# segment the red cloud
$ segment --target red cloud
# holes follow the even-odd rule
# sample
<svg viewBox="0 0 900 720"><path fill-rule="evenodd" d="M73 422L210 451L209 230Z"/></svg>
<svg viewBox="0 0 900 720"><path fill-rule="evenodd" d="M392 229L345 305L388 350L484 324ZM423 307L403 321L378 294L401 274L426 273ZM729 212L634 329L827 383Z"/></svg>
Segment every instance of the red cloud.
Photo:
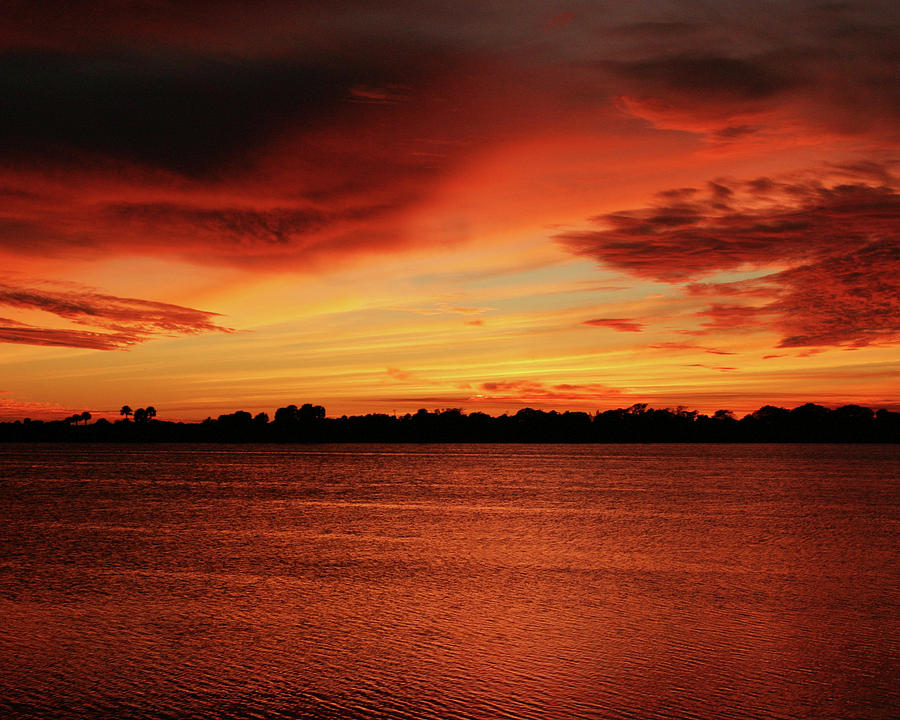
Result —
<svg viewBox="0 0 900 720"><path fill-rule="evenodd" d="M607 327L622 332L642 332L644 325L632 319L620 318L599 318L582 322L583 325L602 327Z"/></svg>
<svg viewBox="0 0 900 720"><path fill-rule="evenodd" d="M686 364L685 367L696 367L725 372L734 371L738 369L736 367L728 366L714 366L702 363L692 363L690 364Z"/></svg>
<svg viewBox="0 0 900 720"><path fill-rule="evenodd" d="M84 408L67 408L57 403L49 403L19 400L11 396L8 391L0 390L0 419L20 420L24 417L33 416L41 417L54 416L61 418L83 410Z"/></svg>
<svg viewBox="0 0 900 720"><path fill-rule="evenodd" d="M0 326L0 342L6 343L79 348L102 350L116 350L123 349L148 339L145 335L122 333L101 333L85 331L33 327L17 324L13 326Z"/></svg>
<svg viewBox="0 0 900 720"><path fill-rule="evenodd" d="M576 254L589 256L638 276L669 282L682 282L718 271L798 262L860 247L880 237L895 237L900 210L900 196L893 188L859 183L826 187L813 182L799 183L778 182L765 178L730 186L712 183L704 193L682 189L659 194L664 202L648 209L616 212L593 219L602 229L562 234L557 238Z"/></svg>
<svg viewBox="0 0 900 720"><path fill-rule="evenodd" d="M144 254L283 269L434 242L436 238L406 231L404 219L432 196L441 196L446 179L469 162L514 141L598 131L598 110L617 123L615 97L634 112L697 126L718 142L743 142L789 117L789 131L823 121L859 133L879 124L892 142L900 101L896 81L896 31L879 10L838 6L798 11L790 2L710 20L676 9L580 7L575 17L564 7L528 4L513 17L500 5L465 14L437 1L366 3L364 24L342 3L241 2L123 3L58 0L0 5L0 92L14 98L0 118L1 190L18 198L0 216L0 246L13 253ZM627 237L641 217L608 217L608 223ZM441 241L466 234L467 213L461 212ZM549 16L567 22L549 33L540 29ZM781 30L803 20L803 34L786 36ZM671 227L691 219L676 208ZM720 263L730 264L720 247Z"/></svg>
<svg viewBox="0 0 900 720"><path fill-rule="evenodd" d="M803 265L762 279L755 284L759 286L773 286L777 299L765 308L776 314L775 324L784 335L779 347L798 347L832 345L864 346L871 343L894 342L900 339L900 237L872 243L854 252L827 258L819 262Z"/></svg>
<svg viewBox="0 0 900 720"><path fill-rule="evenodd" d="M900 336L900 195L893 185L873 185L858 177L857 182L828 185L808 180L789 181L761 178L745 183L710 183L705 191L684 188L660 193L660 204L650 208L609 214L596 219L602 229L564 234L558 239L574 252L642 277L672 283L685 283L722 270L784 268L747 282L710 284L690 283L685 288L689 294L728 297L728 303L717 302L698 314L705 322L706 331L770 326L782 333L781 346L862 345L895 340ZM871 178L871 163L863 168ZM846 175L855 171L846 167L841 172ZM883 177L891 175L882 167Z"/></svg>
<svg viewBox="0 0 900 720"><path fill-rule="evenodd" d="M600 384L555 384L549 385L540 381L523 380L483 382L480 386L481 393L467 399L478 402L489 401L541 402L551 403L578 402L586 401L595 402L613 398L626 397L626 392Z"/></svg>
<svg viewBox="0 0 900 720"><path fill-rule="evenodd" d="M411 231L431 198L444 203L448 186L483 180L464 176L467 165L520 140L596 136L601 128L647 134L617 112L617 107L658 125L701 132L712 142L744 144L778 134L806 142L826 132L860 135L875 148L895 147L900 108L896 27L875 4L831 3L808 7L785 2L708 19L687 11L621 5L615 13L586 4L571 18L564 8L526 5L514 17L502 6L467 13L435 1L367 3L365 24L341 3L243 2L129 3L50 0L0 5L0 92L15 99L0 117L0 253L41 258L135 255L281 270L331 265L366 253L445 243L470 232L468 209L454 206L435 234ZM897 332L895 265L898 200L891 169L870 161L830 166L831 183L762 178L668 191L653 206L607 214L590 230L560 238L572 251L641 277L679 284L741 267L771 271L766 281L709 287L717 302L701 318L709 329L727 330L724 314L750 328L769 323L790 346L887 341ZM48 309L71 321L105 330L98 339L88 331L42 330L5 323L7 339L124 345L155 334L221 331L211 316L144 306L125 299L22 298L20 307ZM600 318L589 322L629 333L642 328L632 319ZM548 15L567 20L551 33L541 29Z"/></svg>
<svg viewBox="0 0 900 720"><path fill-rule="evenodd" d="M122 298L89 291L63 292L0 285L0 305L22 309L44 311L80 325L92 326L108 331L103 332L37 327L13 320L0 319L0 342L61 346L107 350L124 348L147 340L155 336L195 334L211 332L232 332L214 322L217 314L176 305L133 298Z"/></svg>
<svg viewBox="0 0 900 720"><path fill-rule="evenodd" d="M758 307L745 305L725 304L714 303L708 309L695 313L698 317L707 319L703 324L706 328L718 330L726 330L748 326L756 326L771 320L776 311L769 306Z"/></svg>
<svg viewBox="0 0 900 720"><path fill-rule="evenodd" d="M769 300L763 304L747 305L728 303L714 303L707 309L698 313L708 331L734 330L770 326L783 334L778 347L852 346L857 347L875 343L894 342L900 339L900 239L887 239L871 243L856 251L835 255L753 280L736 283L703 286L702 292L709 295L722 294L730 299Z"/></svg>
<svg viewBox="0 0 900 720"><path fill-rule="evenodd" d="M647 348L667 351L692 350L699 350L709 354L722 355L735 355L735 352L727 351L716 348L707 347L688 342L663 342L647 346Z"/></svg>

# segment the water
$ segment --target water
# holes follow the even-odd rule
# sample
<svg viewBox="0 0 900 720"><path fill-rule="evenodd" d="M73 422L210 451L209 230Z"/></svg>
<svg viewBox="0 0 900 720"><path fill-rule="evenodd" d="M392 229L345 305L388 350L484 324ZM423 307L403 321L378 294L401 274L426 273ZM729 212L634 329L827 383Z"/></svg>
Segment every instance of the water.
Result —
<svg viewBox="0 0 900 720"><path fill-rule="evenodd" d="M900 596L896 545L900 516L900 446L518 446L142 447L0 445L0 716L28 718L717 718L894 718L898 712L898 635Z"/></svg>

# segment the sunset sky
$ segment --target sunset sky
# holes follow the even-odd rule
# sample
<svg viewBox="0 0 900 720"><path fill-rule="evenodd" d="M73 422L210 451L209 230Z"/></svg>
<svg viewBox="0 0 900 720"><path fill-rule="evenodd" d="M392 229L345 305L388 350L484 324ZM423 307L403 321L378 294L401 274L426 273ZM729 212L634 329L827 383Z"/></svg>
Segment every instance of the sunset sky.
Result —
<svg viewBox="0 0 900 720"><path fill-rule="evenodd" d="M585 2L283 1L54 0L2 3L0 25L0 418L60 418L83 409L112 418L123 404L157 407L160 419L196 420L240 409L266 413L289 403L322 403L330 415L455 407L497 413L532 407L594 411L645 402L657 407L747 411L768 403L791 407L804 402L900 407L900 3L886 2Z"/></svg>

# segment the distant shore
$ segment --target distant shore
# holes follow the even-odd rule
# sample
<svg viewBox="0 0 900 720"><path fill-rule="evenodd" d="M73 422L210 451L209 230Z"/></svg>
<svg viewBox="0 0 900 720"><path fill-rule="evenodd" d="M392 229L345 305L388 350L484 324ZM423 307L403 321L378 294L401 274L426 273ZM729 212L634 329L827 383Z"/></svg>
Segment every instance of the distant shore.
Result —
<svg viewBox="0 0 900 720"><path fill-rule="evenodd" d="M832 409L809 403L789 410L768 405L739 419L725 409L710 416L693 411L650 408L645 404L594 413L545 411L525 408L511 415L491 416L481 412L465 413L458 409L426 411L402 415L373 414L328 418L323 407L309 404L280 408L271 422L265 412L254 416L242 410L196 423L170 422L144 413L113 422L103 419L90 423L88 413L58 421L24 420L0 423L0 442L295 443L356 443L379 442L402 443L639 443L643 442L722 443L798 442L803 443L900 443L900 413L854 405Z"/></svg>

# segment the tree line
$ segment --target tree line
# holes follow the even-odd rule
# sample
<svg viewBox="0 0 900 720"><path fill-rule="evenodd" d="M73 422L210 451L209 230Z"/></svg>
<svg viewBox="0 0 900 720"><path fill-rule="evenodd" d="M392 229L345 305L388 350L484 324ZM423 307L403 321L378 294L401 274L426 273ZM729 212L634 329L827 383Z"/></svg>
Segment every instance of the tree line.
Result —
<svg viewBox="0 0 900 720"><path fill-rule="evenodd" d="M122 419L112 422L102 418L90 425L91 414L87 411L59 421L28 420L0 423L0 441L194 442L306 442L372 442L621 443L644 442L900 442L900 413L850 404L833 409L811 403L788 409L767 405L739 419L729 410L720 410L710 415L684 409L653 409L644 403L590 414L576 411L559 412L525 408L515 413L493 416L480 412L466 413L457 408L393 415L377 413L327 418L324 406L307 403L279 408L272 419L265 412L254 414L241 410L197 423L174 422L158 419L153 406L133 410L125 404L120 413Z"/></svg>

